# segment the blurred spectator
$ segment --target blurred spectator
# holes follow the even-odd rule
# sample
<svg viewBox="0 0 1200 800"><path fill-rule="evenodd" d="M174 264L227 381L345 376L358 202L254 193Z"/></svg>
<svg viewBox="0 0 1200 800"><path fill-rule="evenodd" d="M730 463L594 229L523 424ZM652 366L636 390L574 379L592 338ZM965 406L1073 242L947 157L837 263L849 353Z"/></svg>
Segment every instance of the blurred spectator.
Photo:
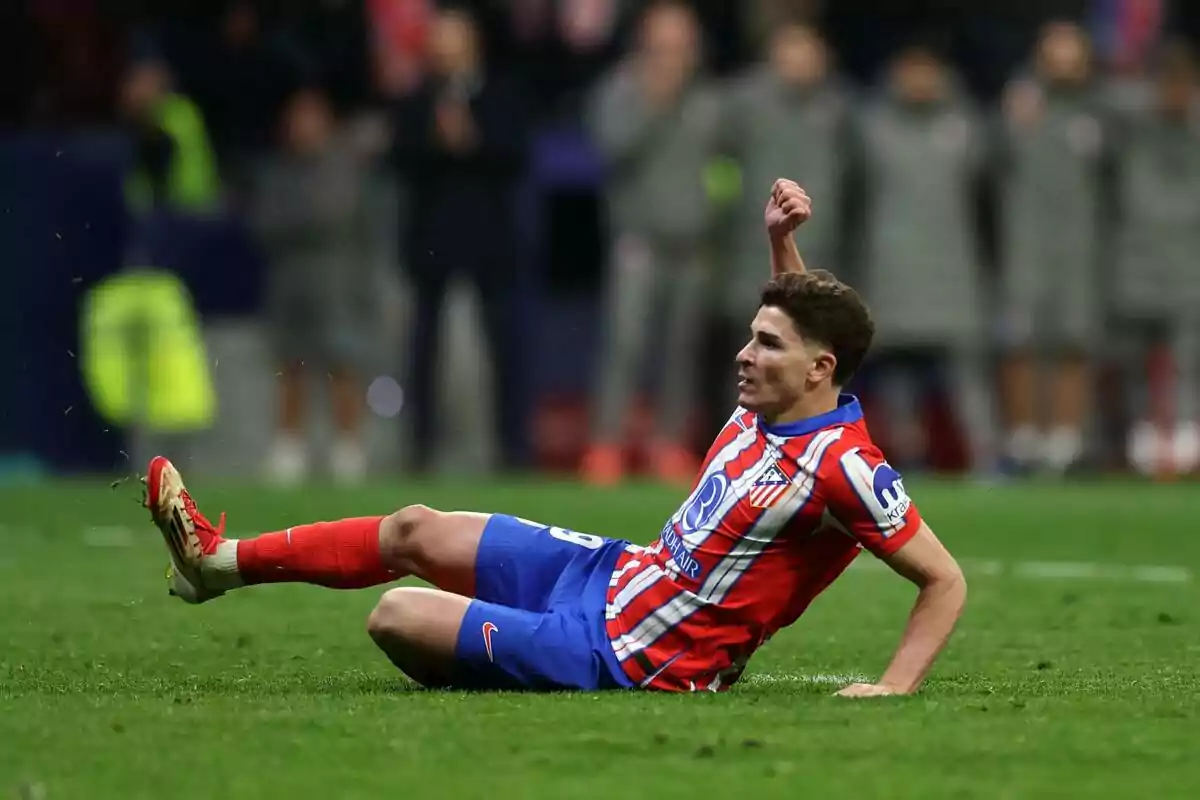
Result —
<svg viewBox="0 0 1200 800"><path fill-rule="evenodd" d="M924 465L928 450L923 431L919 388L939 365L948 372L950 394L969 439L972 465L981 472L991 468L994 432L986 358L987 312L972 198L986 156L982 126L951 69L932 46L908 45L895 58L880 94L864 111L866 210L866 248L862 288L878 325L874 371L896 459L912 468Z"/></svg>
<svg viewBox="0 0 1200 800"><path fill-rule="evenodd" d="M574 116L583 102L587 90L608 65L614 53L616 30L629 4L620 0L515 0L507 5L508 15L507 26L519 51L517 60L527 81L536 93L540 111L551 117L561 114Z"/></svg>
<svg viewBox="0 0 1200 800"><path fill-rule="evenodd" d="M417 88L422 76L430 22L433 15L432 0L368 0L366 7L372 39L372 61L375 84L385 97L393 98L401 96Z"/></svg>
<svg viewBox="0 0 1200 800"><path fill-rule="evenodd" d="M416 317L412 343L413 370L408 393L413 421L414 466L420 470L431 464L437 427L437 384L441 311L452 281L461 274L475 284L479 294L493 370L501 457L505 467L515 467L524 460L521 361L517 343L514 293L518 267L515 191L526 161L529 135L524 96L515 83L486 69L477 22L467 11L451 9L438 13L431 30L429 72L417 91L397 104L395 152L408 198L408 216L402 227L406 240L402 254L415 292Z"/></svg>
<svg viewBox="0 0 1200 800"><path fill-rule="evenodd" d="M746 0L738 5L744 18L743 28L755 49L761 49L764 44L775 38L780 28L802 23L806 25L815 24L820 17L825 4L824 0Z"/></svg>
<svg viewBox="0 0 1200 800"><path fill-rule="evenodd" d="M121 100L123 115L133 143L133 168L127 184L127 197L135 212L141 213L153 209L164 209L175 212L200 213L214 211L219 201L220 185L215 160L204 121L198 108L189 98L173 90L171 70L156 54L146 54L134 61L125 78Z"/></svg>
<svg viewBox="0 0 1200 800"><path fill-rule="evenodd" d="M813 28L792 22L778 27L769 42L769 62L752 68L734 83L726 98L722 126L722 144L740 167L742 191L735 212L732 257L728 263L721 308L734 334L730 360L746 341L747 326L757 307L759 290L769 274L769 249L763 229L764 191L779 177L792 177L801 182L814 201L817 212L797 233L798 244L808 264L843 274L844 261L841 247L851 157L853 99L846 86L831 74L826 43Z"/></svg>
<svg viewBox="0 0 1200 800"><path fill-rule="evenodd" d="M4 52L6 68L0 71L0 106L13 102L14 108L0 108L0 124L8 117L14 123L68 128L111 123L123 62L121 21L96 0L79 0L69 3L51 0L27 0L23 2L5 2L0 9L0 52Z"/></svg>
<svg viewBox="0 0 1200 800"><path fill-rule="evenodd" d="M583 462L585 478L606 484L620 479L624 471L623 427L646 358L652 354L659 382L657 438L651 455L659 478L674 481L692 480L696 460L685 444L685 429L698 389L697 380L706 275L699 248L711 219L703 172L716 151L719 112L718 98L700 75L700 30L690 6L676 2L658 2L648 8L641 19L635 51L602 80L590 111L590 127L609 169L606 186L614 259L608 281L601 362L594 390L595 407L591 446ZM651 326L660 321L665 329L659 334Z"/></svg>
<svg viewBox="0 0 1200 800"><path fill-rule="evenodd" d="M188 86L194 86L197 101L205 110L223 174L229 182L239 187L254 168L255 162L274 148L282 104L295 80L276 33L266 24L258 4L249 0L225 0L214 30L205 25L200 38L201 44L194 63L188 62Z"/></svg>
<svg viewBox="0 0 1200 800"><path fill-rule="evenodd" d="M283 152L266 164L254 198L254 224L262 239L269 263L269 319L281 370L279 388L279 431L267 464L269 474L278 481L292 483L304 478L309 468L306 417L310 379L328 377L337 438L329 455L333 477L346 483L359 480L367 470L362 431L363 390L360 381L363 354L369 350L371 291L365 251L363 165L343 134L324 91L307 87L293 94L285 108L282 122Z"/></svg>
<svg viewBox="0 0 1200 800"><path fill-rule="evenodd" d="M1038 465L1057 473L1072 468L1084 455L1084 430L1090 397L1091 359L1099 331L1098 230L1099 193L1107 133L1093 85L1088 41L1078 25L1057 21L1045 27L1037 44L1034 74L1015 80L1008 89L1004 108L1008 150L1003 181L1002 291L1008 352L1003 374L1009 432L1008 457L1019 470ZM1043 357L1051 363L1051 407L1045 416L1037 405L1042 386L1038 363Z"/></svg>
<svg viewBox="0 0 1200 800"><path fill-rule="evenodd" d="M1126 378L1134 421L1130 438L1131 461L1144 471L1191 472L1200 458L1197 399L1200 394L1200 272L1196 262L1200 252L1200 106L1196 98L1197 67L1192 53L1178 42L1165 49L1157 63L1154 104L1131 119L1121 140L1117 199L1120 210L1114 307L1121 321L1128 357ZM1174 374L1173 403L1164 396L1171 387L1148 368L1155 347L1168 345Z"/></svg>

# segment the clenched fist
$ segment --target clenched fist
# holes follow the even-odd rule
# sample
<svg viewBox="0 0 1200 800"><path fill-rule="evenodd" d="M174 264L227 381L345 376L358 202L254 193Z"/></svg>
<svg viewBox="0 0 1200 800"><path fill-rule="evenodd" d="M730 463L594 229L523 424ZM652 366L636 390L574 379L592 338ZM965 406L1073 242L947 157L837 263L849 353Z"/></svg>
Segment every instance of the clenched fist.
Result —
<svg viewBox="0 0 1200 800"><path fill-rule="evenodd" d="M777 179L773 186L765 210L764 217L768 232L772 239L781 239L790 235L812 216L811 201L805 191L796 182L785 179Z"/></svg>

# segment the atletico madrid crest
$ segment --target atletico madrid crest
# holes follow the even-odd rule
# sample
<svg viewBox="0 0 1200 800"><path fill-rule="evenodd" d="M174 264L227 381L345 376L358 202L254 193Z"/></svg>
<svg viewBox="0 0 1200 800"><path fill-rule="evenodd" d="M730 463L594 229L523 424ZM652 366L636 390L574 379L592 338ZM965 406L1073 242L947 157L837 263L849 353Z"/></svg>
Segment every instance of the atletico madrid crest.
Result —
<svg viewBox="0 0 1200 800"><path fill-rule="evenodd" d="M753 483L748 496L751 506L759 508L769 508L785 495L792 486L792 482L777 464L772 464L768 470Z"/></svg>

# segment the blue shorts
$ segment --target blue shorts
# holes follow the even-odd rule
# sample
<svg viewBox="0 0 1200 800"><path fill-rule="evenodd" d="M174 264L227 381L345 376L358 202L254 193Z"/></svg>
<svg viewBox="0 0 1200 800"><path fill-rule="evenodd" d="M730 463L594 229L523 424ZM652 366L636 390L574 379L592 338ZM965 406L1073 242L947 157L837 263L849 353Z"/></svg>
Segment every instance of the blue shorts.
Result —
<svg viewBox="0 0 1200 800"><path fill-rule="evenodd" d="M476 561L476 598L470 603L457 638L454 685L469 689L598 690L628 688L632 685L619 666L606 632L605 619L608 586L618 559L628 542L573 532L504 515L493 515L484 529Z"/></svg>

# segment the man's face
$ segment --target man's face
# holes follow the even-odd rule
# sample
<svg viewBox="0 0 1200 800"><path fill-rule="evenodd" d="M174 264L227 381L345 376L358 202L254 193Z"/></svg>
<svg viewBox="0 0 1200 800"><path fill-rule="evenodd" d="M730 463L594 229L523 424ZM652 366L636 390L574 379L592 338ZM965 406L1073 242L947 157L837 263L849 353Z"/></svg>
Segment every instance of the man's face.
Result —
<svg viewBox="0 0 1200 800"><path fill-rule="evenodd" d="M940 63L931 55L920 52L914 52L901 57L893 66L893 79L900 94L908 103L925 104L936 102L943 96L945 89L945 77Z"/></svg>
<svg viewBox="0 0 1200 800"><path fill-rule="evenodd" d="M737 355L739 383L738 403L746 409L769 416L782 414L797 404L810 382L820 380L831 372L835 361L827 349L804 341L783 309L765 306L760 308L751 325L752 339Z"/></svg>
<svg viewBox="0 0 1200 800"><path fill-rule="evenodd" d="M333 118L328 104L324 98L318 94L306 92L294 97L287 110L286 127L286 136L290 147L297 153L309 153L318 151L325 146L333 132Z"/></svg>
<svg viewBox="0 0 1200 800"><path fill-rule="evenodd" d="M1158 83L1158 100L1160 109L1169 116L1180 117L1186 116L1194 101L1196 86L1192 74L1185 72L1161 76Z"/></svg>
<svg viewBox="0 0 1200 800"><path fill-rule="evenodd" d="M1044 78L1053 83L1065 85L1078 84L1087 80L1089 70L1087 41L1082 31L1073 24L1057 23L1046 29L1039 44L1038 53L1038 67Z"/></svg>
<svg viewBox="0 0 1200 800"><path fill-rule="evenodd" d="M477 66L478 54L477 32L473 20L468 16L458 11L448 11L440 14L435 20L430 37L430 56L434 72L442 76L451 76L470 71Z"/></svg>
<svg viewBox="0 0 1200 800"><path fill-rule="evenodd" d="M787 84L797 86L809 86L817 84L825 77L827 70L827 57L825 48L821 40L811 31L805 28L794 26L780 30L772 42L770 60L775 73Z"/></svg>
<svg viewBox="0 0 1200 800"><path fill-rule="evenodd" d="M134 66L127 76L122 91L122 104L126 112L133 116L141 116L150 110L166 93L169 82L166 66L156 61L148 61Z"/></svg>
<svg viewBox="0 0 1200 800"><path fill-rule="evenodd" d="M689 74L695 69L698 53L698 32L694 21L687 11L673 7L654 10L644 19L640 35L640 46L641 56L649 68L677 74Z"/></svg>

